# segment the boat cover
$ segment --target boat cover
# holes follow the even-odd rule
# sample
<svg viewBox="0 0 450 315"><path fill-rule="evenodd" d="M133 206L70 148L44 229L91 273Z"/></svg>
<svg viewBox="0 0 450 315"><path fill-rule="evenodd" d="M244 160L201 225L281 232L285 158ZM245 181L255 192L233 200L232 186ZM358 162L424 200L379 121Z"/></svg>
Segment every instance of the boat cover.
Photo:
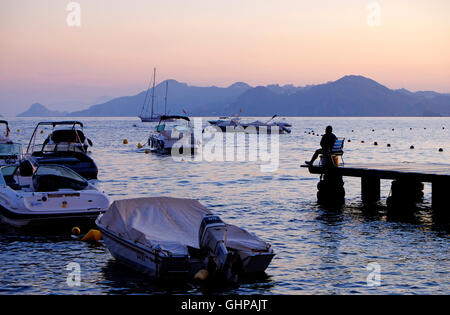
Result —
<svg viewBox="0 0 450 315"><path fill-rule="evenodd" d="M102 226L128 240L154 248L159 247L163 250L179 255L187 254L187 246L199 249L199 230L203 216L212 213L197 200L162 197L149 197L114 201L108 210L100 219L98 223ZM254 235L233 225L227 225L227 246L236 250L253 251L263 251L268 249L269 245Z"/></svg>

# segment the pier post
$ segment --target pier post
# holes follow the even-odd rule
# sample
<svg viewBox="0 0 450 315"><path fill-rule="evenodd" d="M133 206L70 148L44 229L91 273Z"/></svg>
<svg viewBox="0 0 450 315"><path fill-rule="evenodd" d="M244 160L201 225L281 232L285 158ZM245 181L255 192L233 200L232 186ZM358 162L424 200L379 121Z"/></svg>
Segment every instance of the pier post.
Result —
<svg viewBox="0 0 450 315"><path fill-rule="evenodd" d="M321 179L317 186L318 190L317 194L318 202L325 205L336 205L340 206L345 203L345 193L343 177L336 172L330 169L330 171L325 173Z"/></svg>
<svg viewBox="0 0 450 315"><path fill-rule="evenodd" d="M379 201L381 197L380 182L380 178L376 176L370 175L366 176L362 176L361 179L361 191L362 199L364 203L375 203Z"/></svg>
<svg viewBox="0 0 450 315"><path fill-rule="evenodd" d="M391 191L391 195L387 201L388 206L398 208L401 206L402 208L406 207L407 208L415 205L415 204L423 201L424 193L423 194L424 185L423 183L413 179L400 179L392 181Z"/></svg>

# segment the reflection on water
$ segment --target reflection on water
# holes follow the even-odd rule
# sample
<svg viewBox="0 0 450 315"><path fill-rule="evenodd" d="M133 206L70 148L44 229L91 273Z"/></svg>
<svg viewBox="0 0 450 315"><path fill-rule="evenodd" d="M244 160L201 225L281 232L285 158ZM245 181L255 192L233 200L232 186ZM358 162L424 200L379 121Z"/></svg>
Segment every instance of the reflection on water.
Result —
<svg viewBox="0 0 450 315"><path fill-rule="evenodd" d="M321 139L304 131L321 133L326 125L332 124L337 135L352 141L345 143L345 162L351 163L409 162L446 164L450 161L449 118L288 118L293 124L293 133L280 136L280 168L274 173L261 173L260 162L175 162L168 156L138 153L137 142L145 143L151 124L140 123L135 119L111 119L83 118L86 134L94 143L92 156L99 166L99 179L96 184L113 199L149 196L168 196L198 199L228 222L245 228L271 243L277 253L264 279L243 279L238 287L205 288L193 283L189 284L157 283L128 269L115 261L104 246L94 246L77 241L66 235L53 237L15 235L4 230L0 235L0 294L36 294L40 293L75 294L140 294L144 293L201 294L211 292L238 294L271 294L418 293L450 293L449 218L429 211L431 187L426 184L424 206L412 211L388 210L384 202L390 191L390 181L382 181L382 202L375 207L365 208L360 201L360 179L345 179L346 205L337 209L318 206L316 200L316 186L319 178L298 167L301 163L309 158ZM26 143L30 137L37 119L10 119L11 130L21 129L20 133L12 132L12 138ZM81 287L68 287L66 281L68 272L65 268L72 261L81 265ZM381 266L381 287L368 287L366 266L373 261ZM122 139L128 139L129 145L122 145Z"/></svg>

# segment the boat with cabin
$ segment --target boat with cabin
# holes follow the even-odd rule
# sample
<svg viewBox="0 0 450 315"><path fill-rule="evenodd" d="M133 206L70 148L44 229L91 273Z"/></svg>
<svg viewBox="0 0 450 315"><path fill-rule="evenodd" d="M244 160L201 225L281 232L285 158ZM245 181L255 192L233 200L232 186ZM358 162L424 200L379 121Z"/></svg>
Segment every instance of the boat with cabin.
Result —
<svg viewBox="0 0 450 315"><path fill-rule="evenodd" d="M89 155L88 149L93 145L92 141L85 136L83 129L83 123L76 121L59 121L55 122L39 122L33 133L26 151L26 155L32 158L38 165L52 164L63 165L71 169L86 179L97 179L98 169L94 161ZM38 139L44 133L44 129L49 127L53 129L41 144Z"/></svg>
<svg viewBox="0 0 450 315"><path fill-rule="evenodd" d="M173 149L179 150L178 152L182 155L184 150L188 150L191 154L195 154L201 143L199 140L195 139L193 127L191 126L189 117L172 115L168 116L160 116L160 120L154 131L152 131L148 139L148 146L150 147L150 151L163 154L171 154ZM170 122L174 122L174 124L169 124Z"/></svg>

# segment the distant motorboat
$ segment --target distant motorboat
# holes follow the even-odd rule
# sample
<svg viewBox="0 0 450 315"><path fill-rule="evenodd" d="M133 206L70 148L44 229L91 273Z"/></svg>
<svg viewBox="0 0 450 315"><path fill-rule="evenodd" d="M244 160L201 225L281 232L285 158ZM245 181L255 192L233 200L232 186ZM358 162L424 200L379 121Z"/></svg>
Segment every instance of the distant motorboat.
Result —
<svg viewBox="0 0 450 315"><path fill-rule="evenodd" d="M185 116L161 116L159 123L149 137L148 142L151 151L163 154L170 154L174 146L182 144L179 150L187 150L193 154L195 154L200 145L199 141L194 138L194 131L190 123L190 119ZM173 121L177 122L180 121L184 121L184 124L178 123L169 126L167 123Z"/></svg>
<svg viewBox="0 0 450 315"><path fill-rule="evenodd" d="M22 154L22 149L21 144L15 143L11 140L9 138L10 131L9 127L8 122L4 120L0 120L0 124L5 126L6 128L4 135L0 135L0 166L6 166L4 165L14 164L18 163L21 158Z"/></svg>
<svg viewBox="0 0 450 315"><path fill-rule="evenodd" d="M239 275L261 273L265 271L275 255L270 245L256 236L236 226L227 224L201 204L195 200L162 197L115 200L108 210L95 221L101 232L106 245L113 257L132 268L155 278L166 278L191 279L200 269L206 269L211 276L223 277L228 280L234 279Z"/></svg>
<svg viewBox="0 0 450 315"><path fill-rule="evenodd" d="M97 179L98 169L94 161L88 154L88 148L93 145L92 141L85 136L83 129L83 123L76 121L59 121L55 122L41 122L36 126L27 148L26 155L32 158L38 165L51 164L65 165L86 179ZM42 144L36 143L40 127L50 126L54 129L47 137Z"/></svg>
<svg viewBox="0 0 450 315"><path fill-rule="evenodd" d="M228 118L228 117L219 118L218 120L212 120L208 122L213 126L218 128L223 132L237 132L254 133L258 134L261 133L265 133L270 134L275 132L281 134L287 133L291 133L291 129L292 125L288 123L284 122L270 122L278 115L274 115L273 117L266 122L262 122L258 120L253 122L246 123L241 121L239 117Z"/></svg>
<svg viewBox="0 0 450 315"><path fill-rule="evenodd" d="M52 229L68 229L75 226L82 227L92 227L96 217L107 209L109 205L109 198L90 183L67 167L59 165L34 165L31 160L25 159L18 165L5 166L0 168L0 222L16 228L30 229L46 227Z"/></svg>

